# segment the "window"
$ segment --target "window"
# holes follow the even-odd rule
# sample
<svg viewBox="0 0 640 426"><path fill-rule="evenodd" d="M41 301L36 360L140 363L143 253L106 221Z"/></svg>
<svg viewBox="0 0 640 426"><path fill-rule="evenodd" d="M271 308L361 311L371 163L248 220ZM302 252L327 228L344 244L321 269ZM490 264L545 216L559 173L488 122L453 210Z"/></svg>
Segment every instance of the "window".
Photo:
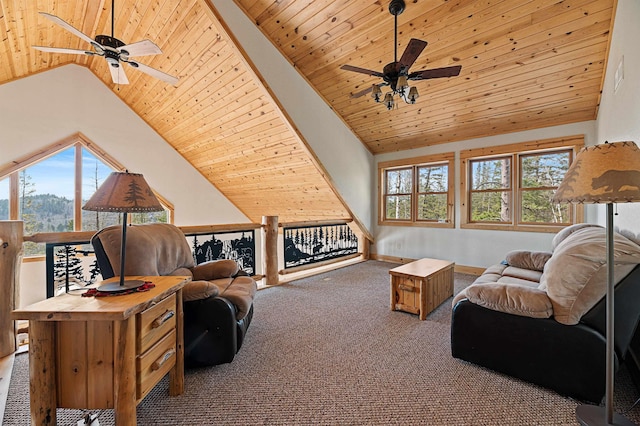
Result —
<svg viewBox="0 0 640 426"><path fill-rule="evenodd" d="M4 179L0 180L0 220L9 220L9 178Z"/></svg>
<svg viewBox="0 0 640 426"><path fill-rule="evenodd" d="M576 207L568 203L564 204L553 203L552 198L570 165L575 153L585 143L582 136L555 139L471 150L461 152L461 181L466 192L462 199L462 227L473 228L554 232L560 228L582 220L582 206Z"/></svg>
<svg viewBox="0 0 640 426"><path fill-rule="evenodd" d="M24 220L25 235L37 233L99 230L110 225L120 223L122 215L117 213L83 211L82 207L112 171L125 169L80 134L76 134L37 153L11 163L0 170L0 219ZM157 196L166 209L162 212L130 214L130 223L159 222L169 222L172 206L161 197ZM44 255L44 244L29 243L25 243L25 256Z"/></svg>
<svg viewBox="0 0 640 426"><path fill-rule="evenodd" d="M385 220L411 220L412 189L413 185L413 168L408 169L390 170L385 171L386 180L385 203Z"/></svg>
<svg viewBox="0 0 640 426"><path fill-rule="evenodd" d="M379 223L384 224L453 227L453 183L450 177L450 172L453 168L454 153L379 163L379 171L381 193L380 204Z"/></svg>

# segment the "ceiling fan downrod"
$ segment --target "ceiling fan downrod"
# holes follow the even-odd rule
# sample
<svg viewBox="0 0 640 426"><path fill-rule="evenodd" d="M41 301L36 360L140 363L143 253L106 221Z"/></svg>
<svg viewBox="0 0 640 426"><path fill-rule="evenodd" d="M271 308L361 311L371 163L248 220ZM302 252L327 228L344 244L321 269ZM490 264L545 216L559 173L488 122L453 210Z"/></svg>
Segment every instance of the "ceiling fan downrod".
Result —
<svg viewBox="0 0 640 426"><path fill-rule="evenodd" d="M394 62L398 62L397 55L397 45L398 47L397 35L398 31L397 30L398 25L397 22L397 16L403 12L405 8L404 0L391 0L389 7L389 11L394 17Z"/></svg>

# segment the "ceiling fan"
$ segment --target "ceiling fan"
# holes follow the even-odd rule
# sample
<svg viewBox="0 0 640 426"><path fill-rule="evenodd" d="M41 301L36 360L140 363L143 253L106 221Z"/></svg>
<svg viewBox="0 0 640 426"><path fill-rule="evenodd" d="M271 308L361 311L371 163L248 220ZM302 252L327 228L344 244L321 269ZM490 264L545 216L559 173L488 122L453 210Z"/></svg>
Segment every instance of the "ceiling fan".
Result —
<svg viewBox="0 0 640 426"><path fill-rule="evenodd" d="M376 102L383 102L390 111L394 105L393 95L398 94L406 103L414 104L419 95L416 87L409 87L408 81L458 76L462 67L459 65L455 66L411 72L408 71L427 45L426 41L412 38L403 53L399 61L397 57L397 16L405 10L405 0L390 0L389 11L394 17L394 61L386 65L381 72L348 65L342 65L341 69L365 74L382 78L383 82L376 84L362 91L352 94L352 98L358 98L370 92ZM390 86L391 90L381 99L381 86Z"/></svg>
<svg viewBox="0 0 640 426"><path fill-rule="evenodd" d="M31 46L35 49L46 52L58 53L79 54L91 56L103 56L106 60L114 83L122 85L129 84L127 77L121 64L126 63L142 72L171 84L175 86L179 82L178 78L133 60L130 59L135 57L155 55L163 53L155 43L147 39L130 44L126 44L113 36L114 30L114 0L112 6L111 36L105 35L96 35L95 40L86 35L55 15L43 12L38 12L43 16L83 40L91 44L93 51L64 48L39 46Z"/></svg>

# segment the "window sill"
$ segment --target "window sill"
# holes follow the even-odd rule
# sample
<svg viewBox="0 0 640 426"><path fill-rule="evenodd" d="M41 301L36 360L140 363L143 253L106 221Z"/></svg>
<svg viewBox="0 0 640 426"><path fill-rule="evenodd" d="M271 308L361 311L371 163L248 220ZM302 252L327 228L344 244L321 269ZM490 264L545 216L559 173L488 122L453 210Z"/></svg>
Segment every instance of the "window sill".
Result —
<svg viewBox="0 0 640 426"><path fill-rule="evenodd" d="M453 222L424 222L402 221L379 221L378 224L380 226L395 226L416 227L439 228L454 228L455 226Z"/></svg>
<svg viewBox="0 0 640 426"><path fill-rule="evenodd" d="M459 226L463 229L493 230L503 231L526 232L556 233L568 226L571 224L555 225L527 225L499 224L493 223L489 224L473 223L466 223Z"/></svg>

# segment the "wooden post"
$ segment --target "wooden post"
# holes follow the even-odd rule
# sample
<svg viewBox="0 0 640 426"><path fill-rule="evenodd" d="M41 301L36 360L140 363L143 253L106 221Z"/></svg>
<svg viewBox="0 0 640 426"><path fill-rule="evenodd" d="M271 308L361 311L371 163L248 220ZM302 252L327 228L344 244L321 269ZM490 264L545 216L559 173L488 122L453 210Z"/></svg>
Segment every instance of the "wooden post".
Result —
<svg viewBox="0 0 640 426"><path fill-rule="evenodd" d="M264 264L265 285L276 285L279 283L278 266L278 216L262 216L263 234L263 245L264 249L263 253L264 257L263 266Z"/></svg>
<svg viewBox="0 0 640 426"><path fill-rule="evenodd" d="M23 253L23 221L0 221L0 359L15 352L17 348L16 333L16 323L11 317L11 313L17 306L19 302L19 277L21 264Z"/></svg>

